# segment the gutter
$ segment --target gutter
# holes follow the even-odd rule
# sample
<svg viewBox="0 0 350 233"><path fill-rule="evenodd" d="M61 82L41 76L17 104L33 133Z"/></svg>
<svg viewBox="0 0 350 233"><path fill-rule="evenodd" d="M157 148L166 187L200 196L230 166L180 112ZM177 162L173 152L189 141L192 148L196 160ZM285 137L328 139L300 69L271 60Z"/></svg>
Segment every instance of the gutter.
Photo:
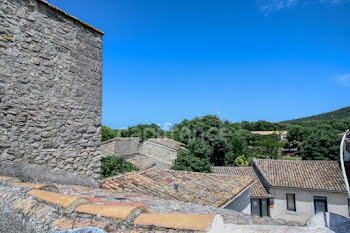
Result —
<svg viewBox="0 0 350 233"><path fill-rule="evenodd" d="M347 191L343 190L343 191L332 190L328 190L314 189L303 188L293 187L277 186L271 186L271 188L286 189L294 190L311 191L322 192L339 193L347 194Z"/></svg>

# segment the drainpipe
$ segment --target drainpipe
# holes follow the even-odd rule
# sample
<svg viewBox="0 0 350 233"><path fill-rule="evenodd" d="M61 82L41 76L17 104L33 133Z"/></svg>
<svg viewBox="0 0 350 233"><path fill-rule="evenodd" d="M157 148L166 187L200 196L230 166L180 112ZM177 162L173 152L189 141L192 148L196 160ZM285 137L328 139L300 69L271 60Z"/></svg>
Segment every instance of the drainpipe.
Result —
<svg viewBox="0 0 350 233"><path fill-rule="evenodd" d="M341 167L345 183L349 198L350 198L350 192L348 178L346 174L344 159L344 149L346 138L349 132L349 130L347 130L343 136L342 139L340 147L340 155Z"/></svg>

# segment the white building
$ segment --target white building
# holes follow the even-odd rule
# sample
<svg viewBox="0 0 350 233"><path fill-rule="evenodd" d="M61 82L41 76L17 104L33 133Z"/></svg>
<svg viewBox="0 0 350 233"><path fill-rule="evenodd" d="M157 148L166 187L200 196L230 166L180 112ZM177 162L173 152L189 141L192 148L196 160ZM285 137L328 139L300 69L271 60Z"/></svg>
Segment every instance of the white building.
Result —
<svg viewBox="0 0 350 233"><path fill-rule="evenodd" d="M300 161L268 160L260 159L258 160L253 160L251 164L260 180L266 189L274 198L270 199L270 203L269 213L272 218L280 218L289 221L297 221L305 224L316 212L329 212L349 217L349 202L346 190L344 179L342 175L339 163L336 161Z"/></svg>
<svg viewBox="0 0 350 233"><path fill-rule="evenodd" d="M245 205L246 207L245 209L240 211L249 214L257 215L262 217L270 215L269 211L270 209L269 207L270 199L273 198L273 195L269 194L264 187L254 171L253 167L213 167L212 172L216 174L243 177L254 177L256 181L250 189L250 196L246 195L241 195L241 199L245 196L248 200L249 205ZM247 203L244 200L243 203ZM235 208L236 211L239 208Z"/></svg>
<svg viewBox="0 0 350 233"><path fill-rule="evenodd" d="M262 136L264 137L269 136L274 134L278 135L280 140L283 141L285 141L287 139L288 131L252 131L253 134L257 134Z"/></svg>

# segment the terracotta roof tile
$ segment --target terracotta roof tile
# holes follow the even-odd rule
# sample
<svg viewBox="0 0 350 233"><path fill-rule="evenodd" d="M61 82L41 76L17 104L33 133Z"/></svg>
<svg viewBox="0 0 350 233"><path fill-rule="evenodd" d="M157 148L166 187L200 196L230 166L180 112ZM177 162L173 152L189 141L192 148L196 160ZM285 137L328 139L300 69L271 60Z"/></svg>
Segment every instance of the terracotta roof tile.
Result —
<svg viewBox="0 0 350 233"><path fill-rule="evenodd" d="M271 186L280 187L310 189L328 191L346 192L345 182L338 162L336 161L295 161L260 159L252 161L263 174L271 185Z"/></svg>
<svg viewBox="0 0 350 233"><path fill-rule="evenodd" d="M177 200L205 205L221 206L233 198L245 188L254 182L254 177L240 176L225 176L221 175L169 170L155 169L150 169L145 171L128 173L107 179L101 187L110 188L108 187L121 191L130 191L142 194L154 196L164 199ZM178 185L178 190L177 192L173 186ZM120 184L117 186L114 184L116 183Z"/></svg>
<svg viewBox="0 0 350 233"><path fill-rule="evenodd" d="M75 212L85 213L90 214L97 215L105 217L116 218L124 220L128 219L128 218L132 213L134 211L138 209L141 209L146 212L146 209L141 208L138 206L124 206L106 205L86 204L85 204L78 206L75 210Z"/></svg>
<svg viewBox="0 0 350 233"><path fill-rule="evenodd" d="M57 193L50 192L39 190L32 190L27 193L31 195L33 195L32 196L50 203L61 206L68 209L73 209L77 206L83 204L89 203L91 202L86 199L78 196L74 196Z"/></svg>
<svg viewBox="0 0 350 233"><path fill-rule="evenodd" d="M13 177L8 177L0 176L0 180L4 180L5 181L10 180L15 178Z"/></svg>
<svg viewBox="0 0 350 233"><path fill-rule="evenodd" d="M29 183L19 182L15 182L17 183L12 183L9 185L20 186L34 189L38 189L51 188L57 189L57 187L53 185L40 184L34 183Z"/></svg>
<svg viewBox="0 0 350 233"><path fill-rule="evenodd" d="M136 218L134 223L137 225L143 225L163 227L167 228L176 229L188 230L205 231L209 231L215 215L201 214L142 214Z"/></svg>
<svg viewBox="0 0 350 233"><path fill-rule="evenodd" d="M259 198L257 197L264 198L271 198L274 196L267 192L258 178L252 167L213 167L212 169L213 173L218 174L234 176L250 176L255 178L256 182L252 186L250 190L250 196L254 198Z"/></svg>

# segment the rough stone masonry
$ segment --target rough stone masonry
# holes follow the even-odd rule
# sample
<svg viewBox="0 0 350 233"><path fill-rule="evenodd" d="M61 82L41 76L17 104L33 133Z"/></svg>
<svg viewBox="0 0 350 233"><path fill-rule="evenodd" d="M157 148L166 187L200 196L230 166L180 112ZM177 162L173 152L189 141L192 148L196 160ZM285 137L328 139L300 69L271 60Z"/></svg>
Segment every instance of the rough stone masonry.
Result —
<svg viewBox="0 0 350 233"><path fill-rule="evenodd" d="M97 186L100 173L100 141L102 90L102 32L84 23L49 4L43 0L0 0L0 173L4 175L20 176L30 180L47 181L59 183Z"/></svg>

